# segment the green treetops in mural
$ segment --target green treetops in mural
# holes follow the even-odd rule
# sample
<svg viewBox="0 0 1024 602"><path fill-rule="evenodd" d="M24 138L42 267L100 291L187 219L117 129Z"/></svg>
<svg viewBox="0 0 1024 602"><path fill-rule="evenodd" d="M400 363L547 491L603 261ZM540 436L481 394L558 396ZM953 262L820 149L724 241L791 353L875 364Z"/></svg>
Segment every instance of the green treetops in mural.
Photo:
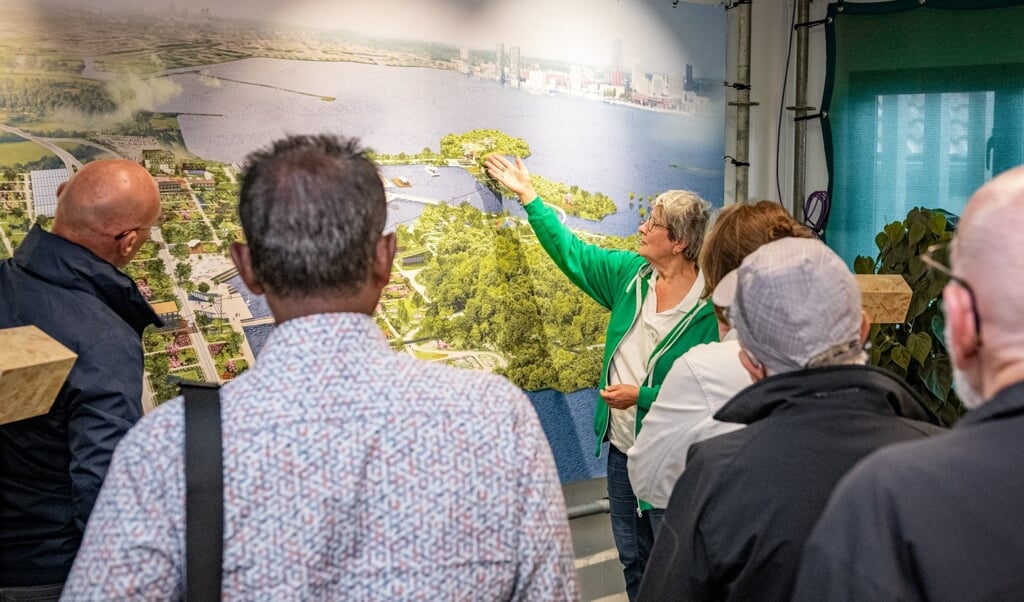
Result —
<svg viewBox="0 0 1024 602"><path fill-rule="evenodd" d="M596 221L615 212L616 207L613 201L606 195L599 192L593 193L577 186L552 181L531 173L531 181L538 193L546 202L560 207L568 214Z"/></svg>
<svg viewBox="0 0 1024 602"><path fill-rule="evenodd" d="M426 233L424 244L437 249L415 280L425 287L429 302L416 337L444 340L451 349L489 351L502 355L508 362L498 370L527 391L550 388L568 392L597 385L608 313L570 283L545 254L528 226L505 216L487 215L468 205L453 207L442 205L426 208L415 230Z"/></svg>
<svg viewBox="0 0 1024 602"><path fill-rule="evenodd" d="M447 159L467 159L482 160L485 155L495 152L525 158L531 155L530 146L520 138L514 137L494 129L479 129L457 134L449 134L443 137L440 144L441 154Z"/></svg>
<svg viewBox="0 0 1024 602"><path fill-rule="evenodd" d="M531 153L529 144L523 140L493 129L480 129L458 134L449 134L443 137L440 144L441 155L445 160L472 161L475 165L466 169L497 194L505 198L515 198L514 194L488 177L482 166L485 156L495 153L527 159ZM547 203L561 208L568 214L596 221L616 212L617 207L611 198L601 192L591 192L580 187L550 180L532 173L531 180L538 193Z"/></svg>

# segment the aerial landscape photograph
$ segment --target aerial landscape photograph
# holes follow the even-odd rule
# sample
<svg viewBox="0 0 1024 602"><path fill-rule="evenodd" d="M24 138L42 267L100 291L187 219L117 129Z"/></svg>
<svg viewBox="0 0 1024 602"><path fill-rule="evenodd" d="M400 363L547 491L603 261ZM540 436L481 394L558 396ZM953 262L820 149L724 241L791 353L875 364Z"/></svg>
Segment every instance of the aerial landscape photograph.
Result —
<svg viewBox="0 0 1024 602"><path fill-rule="evenodd" d="M388 230L398 233L398 254L374 318L395 351L431 361L502 374L528 393L546 429L570 429L563 437L550 437L563 481L593 475L591 420L608 313L573 285L542 251L514 194L489 177L482 164L492 152L524 159L538 193L579 237L607 248L637 249L637 231L658 195L670 189L691 189L715 206L722 206L725 135L725 14L716 6L647 1L441 0L429 3L232 0L214 5L192 0L157 2L15 0L5 3L0 29L0 258L9 258L32 227L50 228L58 186L89 161L123 157L142 164L159 183L163 221L126 269L166 326L143 333L146 372L144 404L149 410L178 394L176 379L226 383L253 364L274 323L265 300L246 289L227 251L242 236L236 209L246 155L287 134L331 133L359 138L378 165L388 201Z"/></svg>

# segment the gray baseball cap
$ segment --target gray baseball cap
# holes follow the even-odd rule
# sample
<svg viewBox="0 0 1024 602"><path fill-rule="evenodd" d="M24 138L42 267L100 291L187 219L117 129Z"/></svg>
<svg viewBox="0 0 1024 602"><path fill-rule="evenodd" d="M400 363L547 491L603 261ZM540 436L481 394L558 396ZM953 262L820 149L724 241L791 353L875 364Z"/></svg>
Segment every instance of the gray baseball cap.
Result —
<svg viewBox="0 0 1024 602"><path fill-rule="evenodd" d="M864 356L860 340L862 316L860 287L844 262L828 247L818 239L784 238L760 247L744 259L739 268L727 274L716 287L712 295L713 304L725 308L730 324L736 329L742 347L771 374L775 374L819 366L861 362Z"/></svg>

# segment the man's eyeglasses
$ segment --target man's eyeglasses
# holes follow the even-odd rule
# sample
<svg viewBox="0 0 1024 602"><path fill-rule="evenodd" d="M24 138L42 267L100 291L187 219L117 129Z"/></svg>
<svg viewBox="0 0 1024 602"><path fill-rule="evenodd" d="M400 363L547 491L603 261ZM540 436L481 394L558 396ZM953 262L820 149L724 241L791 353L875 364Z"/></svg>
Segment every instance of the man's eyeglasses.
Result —
<svg viewBox="0 0 1024 602"><path fill-rule="evenodd" d="M140 226L126 230L114 236L114 241L119 241L132 232L135 232L147 229L147 226ZM153 224L148 227L149 229L161 227L165 221L165 217L163 213L161 213Z"/></svg>
<svg viewBox="0 0 1024 602"><path fill-rule="evenodd" d="M949 241L932 245L926 249L925 253L920 255L920 259L930 268L946 276L949 280L967 291L971 302L974 325L979 344L981 340L980 321L980 315L977 309L977 299L972 287L962 278L953 274L951 266L947 265L949 258Z"/></svg>
<svg viewBox="0 0 1024 602"><path fill-rule="evenodd" d="M114 236L114 240L119 241L128 235L129 233L142 230L145 226L138 226L140 227L133 228L122 232Z"/></svg>

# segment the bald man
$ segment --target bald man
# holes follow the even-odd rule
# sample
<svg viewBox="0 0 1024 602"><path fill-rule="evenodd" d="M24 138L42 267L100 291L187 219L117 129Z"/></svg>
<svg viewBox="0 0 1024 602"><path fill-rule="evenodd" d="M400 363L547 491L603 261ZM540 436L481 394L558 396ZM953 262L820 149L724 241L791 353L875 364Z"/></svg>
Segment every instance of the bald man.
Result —
<svg viewBox="0 0 1024 602"><path fill-rule="evenodd" d="M1020 600L1024 595L1024 319L1024 166L1003 173L979 189L966 204L950 249L951 266L938 261L946 253L930 253L925 262L951 278L943 293L947 347L953 362L955 388L969 411L949 433L926 441L890 447L866 459L840 483L804 552L796 600Z"/></svg>
<svg viewBox="0 0 1024 602"><path fill-rule="evenodd" d="M56 599L68 574L116 444L141 415L143 364L141 334L146 325L161 323L129 277L120 271L137 254L160 215L160 193L151 175L138 164L125 160L92 161L58 189L58 204L51 234L35 225L11 258L0 264L0 328L35 325L79 355L49 414L0 426L0 599Z"/></svg>

